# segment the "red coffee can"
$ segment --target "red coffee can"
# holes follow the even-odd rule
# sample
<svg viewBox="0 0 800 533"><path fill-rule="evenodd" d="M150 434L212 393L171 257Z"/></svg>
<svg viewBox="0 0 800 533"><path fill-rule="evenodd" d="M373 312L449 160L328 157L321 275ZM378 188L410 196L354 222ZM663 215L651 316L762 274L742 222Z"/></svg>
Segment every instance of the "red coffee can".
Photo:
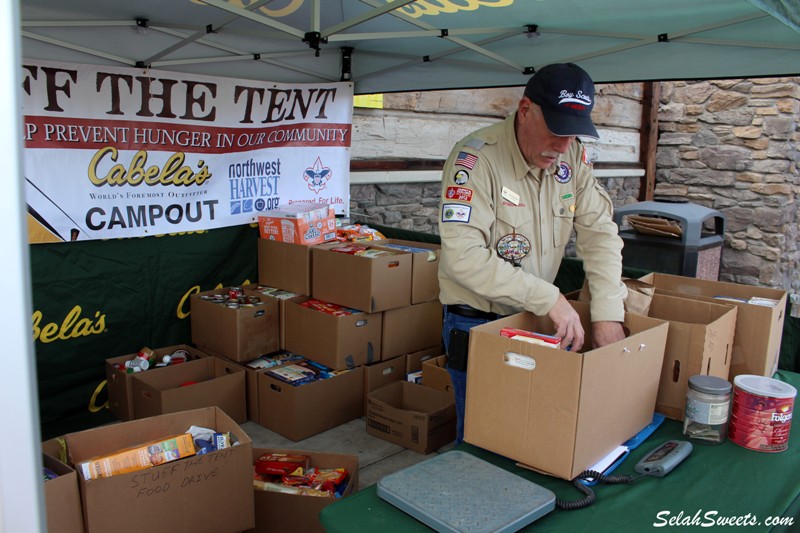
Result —
<svg viewBox="0 0 800 533"><path fill-rule="evenodd" d="M749 449L766 452L779 452L787 450L794 400L798 392L793 386L775 379L756 375L739 375L734 378L733 397L728 436L734 443Z"/></svg>

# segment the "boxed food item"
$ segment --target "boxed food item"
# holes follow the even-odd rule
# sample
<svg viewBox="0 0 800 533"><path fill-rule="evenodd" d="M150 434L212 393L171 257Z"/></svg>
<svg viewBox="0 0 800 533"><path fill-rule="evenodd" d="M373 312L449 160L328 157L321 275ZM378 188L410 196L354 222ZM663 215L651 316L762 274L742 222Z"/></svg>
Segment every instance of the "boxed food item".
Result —
<svg viewBox="0 0 800 533"><path fill-rule="evenodd" d="M398 381L371 392L368 397L366 418L368 434L424 454L430 453L453 441L456 436L456 413L453 395L427 387L403 381Z"/></svg>
<svg viewBox="0 0 800 533"><path fill-rule="evenodd" d="M244 287L228 287L198 293L191 296L191 324L192 342L199 348L238 362L249 361L263 354L279 350L280 337L279 301L274 298L268 298Z"/></svg>
<svg viewBox="0 0 800 533"><path fill-rule="evenodd" d="M569 301L581 319L586 335L583 351L573 352L512 339L499 333L505 327L548 333L555 330L551 319L527 313L520 313L471 328L470 333L466 400L465 441L510 458L543 472L569 480L596 463L651 422L655 407L668 329L667 322L626 312L623 326L628 334L624 340L592 350L589 304Z"/></svg>
<svg viewBox="0 0 800 533"><path fill-rule="evenodd" d="M258 373L259 401L259 424L294 441L298 441L322 432L362 416L363 408L364 366L332 375L324 379L314 379L295 386L265 371Z"/></svg>
<svg viewBox="0 0 800 533"><path fill-rule="evenodd" d="M358 471L359 465L358 456L317 451L253 448L252 455L254 462L266 454L303 455L311 468L344 470L344 480L337 485L335 496L314 496L295 493L298 491L265 490L260 490L254 485L255 509L255 528L246 533L266 533L276 531L291 531L324 533L324 529L318 518L319 512L325 507L358 491Z"/></svg>
<svg viewBox="0 0 800 533"><path fill-rule="evenodd" d="M316 246L312 249L312 296L318 299L372 313L411 305L412 254L398 250L390 250L375 246L370 243L336 243Z"/></svg>
<svg viewBox="0 0 800 533"><path fill-rule="evenodd" d="M75 465L78 470L86 480L111 477L117 475L138 471L194 455L196 452L192 435L187 433L183 433L165 438L161 438L133 446L107 454L90 458Z"/></svg>
<svg viewBox="0 0 800 533"><path fill-rule="evenodd" d="M780 351L787 295L783 290L724 282L699 279L659 273L651 273L639 279L656 287L656 292L680 297L698 299L714 303L725 303L738 307L729 375L730 380L741 374L750 374L771 377L777 369Z"/></svg>
<svg viewBox="0 0 800 533"><path fill-rule="evenodd" d="M417 304L389 310L383 312L383 318L381 352L381 357L387 359L421 350L441 342L443 319L442 304L437 300Z"/></svg>
<svg viewBox="0 0 800 533"><path fill-rule="evenodd" d="M195 455L142 470L88 480L79 471L78 480L83 505L84 525L87 533L127 530L170 533L177 531L192 531L214 533L233 533L254 527L254 502L252 484L252 443L246 433L227 415L216 406L103 426L65 435L70 464L80 464L96 456L110 454L143 443L186 432L193 427L207 428L218 433L230 433L232 441L239 444L226 448Z"/></svg>
<svg viewBox="0 0 800 533"><path fill-rule="evenodd" d="M133 384L134 410L137 418L142 418L204 407L217 406L238 423L246 421L246 392L245 371L233 362L216 357L207 357L164 369L159 372L147 372L134 375Z"/></svg>
<svg viewBox="0 0 800 533"><path fill-rule="evenodd" d="M77 474L73 468L66 464L66 450L63 438L46 441L42 444L44 475L44 504L47 527L47 531L55 533L84 533L83 516L77 478Z"/></svg>
<svg viewBox="0 0 800 533"><path fill-rule="evenodd" d="M316 298L297 301L287 301L285 307L285 341L286 349L336 370L341 370L375 362L381 360L381 343L382 315L378 313L355 312L322 302L318 306Z"/></svg>
<svg viewBox="0 0 800 533"><path fill-rule="evenodd" d="M126 363L134 361L141 352L106 359L105 364L109 408L116 417L124 421L136 419L132 381L134 376L140 373L134 369L125 367ZM156 361L156 365L149 366L146 372L153 372L168 366L175 366L184 362L191 361L211 356L205 352L185 344L181 344L150 350ZM157 365L163 363L165 357L168 358L169 363L163 367ZM143 352L150 349L143 347Z"/></svg>
<svg viewBox="0 0 800 533"><path fill-rule="evenodd" d="M327 204L315 203L297 203L266 212L258 217L260 235L261 239L274 240L288 243L305 244L317 244L336 239L335 209Z"/></svg>

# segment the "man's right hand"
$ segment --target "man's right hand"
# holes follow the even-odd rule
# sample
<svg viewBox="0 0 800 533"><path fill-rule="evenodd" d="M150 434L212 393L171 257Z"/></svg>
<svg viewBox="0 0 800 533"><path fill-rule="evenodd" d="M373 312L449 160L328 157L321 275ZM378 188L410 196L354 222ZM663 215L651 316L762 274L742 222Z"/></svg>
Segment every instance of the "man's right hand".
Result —
<svg viewBox="0 0 800 533"><path fill-rule="evenodd" d="M559 294L559 298L554 306L547 314L556 327L556 335L561 338L561 348L566 350L569 346L570 351L577 351L581 349L584 341L584 330L581 323L579 315L562 294Z"/></svg>

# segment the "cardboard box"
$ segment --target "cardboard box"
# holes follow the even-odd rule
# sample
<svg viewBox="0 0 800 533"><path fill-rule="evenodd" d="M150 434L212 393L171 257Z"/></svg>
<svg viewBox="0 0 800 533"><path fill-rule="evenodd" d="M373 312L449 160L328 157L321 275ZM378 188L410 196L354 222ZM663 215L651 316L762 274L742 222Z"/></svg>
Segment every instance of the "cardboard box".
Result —
<svg viewBox="0 0 800 533"><path fill-rule="evenodd" d="M164 368L159 372L144 372L134 375L133 384L134 408L137 419L205 407L217 406L227 413L237 424L247 421L245 371L235 364L216 357L208 357Z"/></svg>
<svg viewBox="0 0 800 533"><path fill-rule="evenodd" d="M777 369L779 358L787 296L785 291L769 288L744 285L733 283L698 279L659 273L651 273L639 279L655 286L657 292L716 303L731 303L738 308L729 376L730 380L741 374L751 374L771 377ZM756 297L773 299L779 302L773 307L766 307L758 305L716 299L715 296L722 296L745 299Z"/></svg>
<svg viewBox="0 0 800 533"><path fill-rule="evenodd" d="M422 363L422 385L449 393L454 396L455 392L450 375L446 367L447 355L442 355L427 360Z"/></svg>
<svg viewBox="0 0 800 533"><path fill-rule="evenodd" d="M412 305L434 300L438 300L439 294L438 271L441 245L394 239L387 239L375 242L376 245L387 244L426 250L424 251L412 251L411 300Z"/></svg>
<svg viewBox="0 0 800 533"><path fill-rule="evenodd" d="M47 531L53 533L84 533L82 509L76 471L61 460L59 447L55 439L43 443L42 447L43 453L43 466L59 476L44 482L44 501Z"/></svg>
<svg viewBox="0 0 800 533"><path fill-rule="evenodd" d="M312 258L310 245L287 243L274 240L258 239L257 263L258 267L258 283L308 296L312 294L311 262Z"/></svg>
<svg viewBox="0 0 800 533"><path fill-rule="evenodd" d="M283 207L268 212L258 217L260 237L264 239L300 244L318 244L336 239L335 211L333 207L326 204L303 203Z"/></svg>
<svg viewBox="0 0 800 533"><path fill-rule="evenodd" d="M442 338L443 313L441 303L437 300L385 311L383 317L381 351L381 358L388 359L410 353L416 352L441 342Z"/></svg>
<svg viewBox="0 0 800 533"><path fill-rule="evenodd" d="M624 326L630 335L625 339L598 349L581 352L569 352L500 336L500 329L510 327L547 333L555 329L550 318L521 313L474 327L470 331L466 400L465 441L510 458L543 472L565 479L572 479L605 456L651 422L655 406L668 328L667 322L626 312ZM586 335L585 345L591 347L591 328L588 304L570 301L580 316Z"/></svg>
<svg viewBox="0 0 800 533"><path fill-rule="evenodd" d="M110 358L105 361L106 376L109 408L116 417L124 421L137 419L134 409L134 395L132 382L134 374L120 371L116 366L134 358L136 353ZM177 345L154 349L157 358L161 359L165 355L171 355L177 350L186 350L189 354L187 362L210 356L209 354L185 344ZM159 372L163 368L149 368L146 373Z"/></svg>
<svg viewBox="0 0 800 533"><path fill-rule="evenodd" d="M362 416L363 408L364 366L359 367L331 378L306 383L298 386L294 386L272 377L263 372L258 374L259 400L259 424L294 441L298 441L322 432Z"/></svg>
<svg viewBox="0 0 800 533"><path fill-rule="evenodd" d="M314 361L336 370L352 368L381 360L381 345L382 315L378 313L360 313L344 316L336 316L300 305L303 301L288 301L285 306L285 342L287 350L304 356Z"/></svg>
<svg viewBox="0 0 800 533"><path fill-rule="evenodd" d="M671 419L683 420L689 377L699 374L714 376L727 380L729 376L737 312L736 306L718 304L670 296L662 294L655 294L650 304L649 316L670 322L656 405L656 410Z"/></svg>
<svg viewBox="0 0 800 533"><path fill-rule="evenodd" d="M369 394L367 412L367 433L371 435L426 455L454 441L456 435L456 416L455 405L452 395L441 391L404 381L392 383Z"/></svg>
<svg viewBox="0 0 800 533"><path fill-rule="evenodd" d="M103 426L65 435L71 465L92 457L185 431L194 426L209 428L219 432L230 432L240 444L230 448L190 457L141 471L88 481L79 475L78 480L84 512L84 525L87 533L117 531L131 527L141 531L171 533L182 531L217 533L231 533L254 527L254 503L252 483L252 443L247 434L217 406Z"/></svg>
<svg viewBox="0 0 800 533"><path fill-rule="evenodd" d="M225 288L198 293L191 296L191 324L192 342L202 350L207 350L238 362L249 361L259 356L279 349L279 302L273 298L265 298L258 294L248 290L244 294L261 298L263 305L233 309L221 304L206 300L201 297L227 293L229 289Z"/></svg>
<svg viewBox="0 0 800 533"><path fill-rule="evenodd" d="M444 349L443 344L439 343L434 346L415 352L406 355L406 374L422 371L422 366L425 361L438 357L444 353Z"/></svg>
<svg viewBox="0 0 800 533"><path fill-rule="evenodd" d="M252 284L243 286L243 289L256 293L263 298L267 298L277 300L279 307L278 315L279 317L279 350L285 350L285 306L287 301L302 301L308 297L299 293L282 289L277 289L273 291L273 287L261 284Z"/></svg>
<svg viewBox="0 0 800 533"><path fill-rule="evenodd" d="M343 245L340 243L316 246L312 250L312 294L315 298L372 313L411 305L411 288L412 254L403 252L379 257L364 257L330 250L330 248Z"/></svg>
<svg viewBox="0 0 800 533"><path fill-rule="evenodd" d="M325 507L358 491L358 456L325 452L253 448L253 462L266 453L281 453L306 455L310 457L310 466L320 468L346 468L348 473L347 485L340 498L329 498L297 495L257 490L254 491L255 503L255 527L246 533L269 533L279 531L294 531L308 533L325 533L324 529L318 518L320 511Z"/></svg>
<svg viewBox="0 0 800 533"><path fill-rule="evenodd" d="M405 379L406 371L406 356L400 356L388 360L367 365L364 368L364 375L365 379L364 386L364 411L366 414L367 408L367 400L368 396L371 392L396 381L401 381Z"/></svg>

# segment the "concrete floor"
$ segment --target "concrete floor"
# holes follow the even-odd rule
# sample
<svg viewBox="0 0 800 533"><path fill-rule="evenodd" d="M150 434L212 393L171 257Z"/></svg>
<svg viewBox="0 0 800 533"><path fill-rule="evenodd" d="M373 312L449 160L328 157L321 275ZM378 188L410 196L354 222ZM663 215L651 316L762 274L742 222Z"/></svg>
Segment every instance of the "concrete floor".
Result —
<svg viewBox="0 0 800 533"><path fill-rule="evenodd" d="M239 425L252 439L254 448L277 448L295 450L315 451L356 455L359 460L359 490L374 484L384 476L412 465L452 448L452 443L428 455L421 454L367 434L365 418L362 417L306 439L295 442L251 421Z"/></svg>

